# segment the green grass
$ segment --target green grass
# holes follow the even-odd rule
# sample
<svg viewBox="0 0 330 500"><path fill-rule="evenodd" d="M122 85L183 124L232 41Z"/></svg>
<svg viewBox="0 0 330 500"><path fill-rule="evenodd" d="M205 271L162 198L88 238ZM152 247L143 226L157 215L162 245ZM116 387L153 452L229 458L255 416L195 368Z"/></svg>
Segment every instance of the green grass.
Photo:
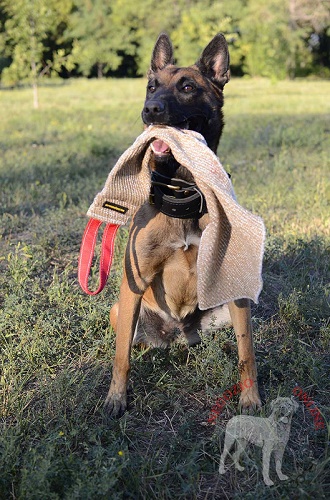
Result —
<svg viewBox="0 0 330 500"><path fill-rule="evenodd" d="M31 90L1 91L0 96L1 113L0 206L1 219L0 260L1 398L0 471L0 499L133 499L328 498L329 488L327 431L314 429L312 418L302 402L294 419L282 466L290 481L280 482L271 466L272 489L262 482L260 453L251 448L245 459L246 472L237 473L231 467L223 477L217 474L226 421L237 412L236 399L224 410L215 427L205 424L215 399L238 380L236 349L232 329L220 331L196 348L188 350L177 344L168 351L134 349L129 398L130 410L118 421L106 421L102 406L110 381L115 339L108 322L109 308L117 296L120 279L120 262L126 235L123 229L118 241L115 265L107 287L98 297L85 296L78 286L76 272L80 241L87 221L85 213L95 194L100 191L115 160L142 130L140 115L146 82L142 80L78 81L40 89L40 110L33 111ZM260 415L269 415L271 401L278 395L290 396L296 383L309 393L328 422L329 418L329 230L330 82L320 81L270 82L266 80L232 80L225 89L225 111L226 125L218 154L230 174L240 203L263 217L268 231L264 268L264 289L258 305L252 307L260 387L265 404Z"/></svg>

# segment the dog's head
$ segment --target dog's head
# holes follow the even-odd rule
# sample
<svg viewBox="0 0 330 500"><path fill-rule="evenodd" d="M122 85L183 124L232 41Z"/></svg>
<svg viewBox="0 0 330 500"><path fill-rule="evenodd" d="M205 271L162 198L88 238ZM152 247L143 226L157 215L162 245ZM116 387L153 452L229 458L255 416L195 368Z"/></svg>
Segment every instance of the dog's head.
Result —
<svg viewBox="0 0 330 500"><path fill-rule="evenodd" d="M230 78L228 47L224 35L217 34L204 50L200 58L194 65L187 67L178 67L174 65L172 44L168 36L163 33L159 37L154 48L151 61L151 65L148 75L147 95L142 113L142 118L145 125L167 125L197 131L203 135L209 147L216 153L223 126L223 118L221 109L223 105L223 88ZM161 141L155 141L152 147L157 160L165 160L170 153L169 149L166 144Z"/></svg>
<svg viewBox="0 0 330 500"><path fill-rule="evenodd" d="M286 398L278 397L277 399L271 402L272 413L277 421L282 422L285 424L288 423L292 416L297 410L299 407L298 403L292 398Z"/></svg>

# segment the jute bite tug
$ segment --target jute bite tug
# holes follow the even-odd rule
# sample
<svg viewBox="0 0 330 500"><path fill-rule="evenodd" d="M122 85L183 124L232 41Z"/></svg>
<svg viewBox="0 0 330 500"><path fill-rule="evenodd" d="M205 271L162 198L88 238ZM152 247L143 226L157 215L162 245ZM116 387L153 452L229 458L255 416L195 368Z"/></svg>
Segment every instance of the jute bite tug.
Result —
<svg viewBox="0 0 330 500"><path fill-rule="evenodd" d="M231 322L234 328L238 345L238 364L242 388L239 404L245 408L260 406L251 321L250 300L257 301L262 287L261 273L264 239L264 226L262 220L238 204L229 178L216 155L223 126L223 88L230 78L228 48L223 35L217 35L204 50L199 60L192 66L184 68L174 66L172 46L167 34L161 34L154 48L148 78L147 95L142 114L145 130L121 157L110 173L104 188L96 197L88 212L91 218L84 235L79 264L79 281L86 292L96 294L104 286L110 266L114 238L118 226L131 220L129 237L124 259L124 273L118 302L112 307L110 314L111 324L116 333L116 348L111 385L106 400L106 409L111 416L120 417L127 408L127 385L130 367L130 356L132 343L143 343L155 346L165 346L183 335L190 346L200 342L199 331L207 331L211 324L220 327ZM94 292L89 292L87 283L97 231L102 221L107 223L103 238L100 274L100 287ZM247 379L252 380L253 384L244 384Z"/></svg>

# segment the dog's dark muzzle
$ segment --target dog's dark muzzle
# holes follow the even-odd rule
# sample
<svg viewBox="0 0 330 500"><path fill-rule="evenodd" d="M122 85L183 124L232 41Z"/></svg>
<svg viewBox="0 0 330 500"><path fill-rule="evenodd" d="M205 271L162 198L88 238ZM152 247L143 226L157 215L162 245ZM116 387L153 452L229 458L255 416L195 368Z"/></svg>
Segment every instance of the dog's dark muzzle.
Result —
<svg viewBox="0 0 330 500"><path fill-rule="evenodd" d="M142 113L142 118L144 123L148 125L153 124L167 124L168 120L167 119L167 107L164 101L157 99L148 99L145 103Z"/></svg>
<svg viewBox="0 0 330 500"><path fill-rule="evenodd" d="M202 134L202 130L206 124L208 119L206 113L193 114L192 116L189 110L177 109L173 110L173 105L174 103L167 100L166 101L161 98L146 100L142 113L142 120L147 125L166 125L180 128L193 130Z"/></svg>

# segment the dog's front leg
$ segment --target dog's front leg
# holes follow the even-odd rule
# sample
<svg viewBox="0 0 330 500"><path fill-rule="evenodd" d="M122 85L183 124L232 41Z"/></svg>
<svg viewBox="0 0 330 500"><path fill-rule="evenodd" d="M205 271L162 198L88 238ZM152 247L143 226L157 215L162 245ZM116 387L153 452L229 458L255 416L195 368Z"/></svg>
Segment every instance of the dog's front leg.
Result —
<svg viewBox="0 0 330 500"><path fill-rule="evenodd" d="M111 385L105 403L106 412L114 417L119 417L125 412L127 405L127 385L130 367L130 358L132 342L140 310L142 294L135 293L130 289L125 272L121 286L118 307L118 312L116 320L116 346Z"/></svg>
<svg viewBox="0 0 330 500"><path fill-rule="evenodd" d="M238 365L242 390L240 398L240 406L243 408L255 408L261 406L261 402L258 389L257 378L257 372L252 333L250 301L247 299L239 299L228 304L231 317L237 340L238 348Z"/></svg>
<svg viewBox="0 0 330 500"><path fill-rule="evenodd" d="M263 478L266 485L271 486L275 483L271 480L269 476L270 460L272 449L269 443L264 443L263 450L262 449L263 461Z"/></svg>
<svg viewBox="0 0 330 500"><path fill-rule="evenodd" d="M275 461L276 471L278 476L280 480L289 480L288 476L282 473L282 461L285 449L284 445L279 444L277 448L277 449L274 450Z"/></svg>

